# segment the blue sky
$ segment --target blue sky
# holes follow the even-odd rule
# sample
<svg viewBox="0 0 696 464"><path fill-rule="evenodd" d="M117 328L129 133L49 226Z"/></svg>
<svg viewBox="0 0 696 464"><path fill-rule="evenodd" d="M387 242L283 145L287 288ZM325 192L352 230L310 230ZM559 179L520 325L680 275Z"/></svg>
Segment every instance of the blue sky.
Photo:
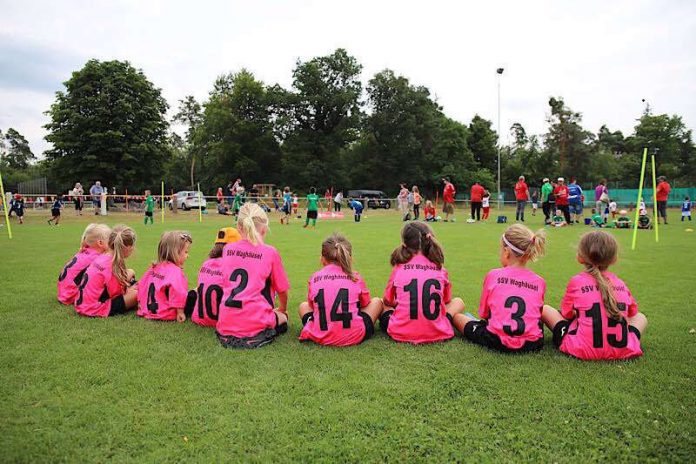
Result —
<svg viewBox="0 0 696 464"><path fill-rule="evenodd" d="M562 96L573 109L582 113L585 127L595 132L602 124L630 133L647 99L656 113L681 114L689 127L696 129L696 2L690 1L461 1L457 2L325 1L110 1L1 1L0 29L0 129L16 128L28 138L34 153L41 154L48 146L44 139L45 113L65 81L90 58L127 60L145 72L174 109L178 100L189 94L204 100L217 75L246 67L265 82L289 86L295 62L331 52L343 46L363 64L363 82L386 67L409 78L413 84L428 86L448 115L467 124L475 113L497 122L497 66L506 67L502 80L501 126L507 128L520 121L531 134L545 132L548 96Z"/></svg>

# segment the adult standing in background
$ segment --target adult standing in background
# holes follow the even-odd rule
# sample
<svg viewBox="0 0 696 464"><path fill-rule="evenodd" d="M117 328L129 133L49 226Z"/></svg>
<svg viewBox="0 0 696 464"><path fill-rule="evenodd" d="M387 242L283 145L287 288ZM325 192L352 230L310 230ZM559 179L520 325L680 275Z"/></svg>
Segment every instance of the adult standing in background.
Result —
<svg viewBox="0 0 696 464"><path fill-rule="evenodd" d="M476 219L474 220L480 221L480 216L485 189L476 181L472 186L470 191L471 211L471 219Z"/></svg>
<svg viewBox="0 0 696 464"><path fill-rule="evenodd" d="M667 218L666 214L668 197L671 190L671 186L667 181L665 176L658 176L658 183L656 187L656 198L658 213L658 224L661 216L665 225L667 225Z"/></svg>
<svg viewBox="0 0 696 464"><path fill-rule="evenodd" d="M608 180L602 179L599 183L595 188L595 207L596 213L601 215L605 223L606 221L606 216L605 211L608 206L609 202L609 193L608 189L606 185Z"/></svg>
<svg viewBox="0 0 696 464"><path fill-rule="evenodd" d="M516 200L516 220L519 221L524 222L524 214L526 203L530 199L529 190L527 185L525 181L525 177L521 175L518 180L514 188Z"/></svg>
<svg viewBox="0 0 696 464"><path fill-rule="evenodd" d="M554 194L556 202L557 208L563 213L566 223L570 225L572 224L570 217L569 204L569 190L566 185L563 177L558 177L558 183L554 189Z"/></svg>
<svg viewBox="0 0 696 464"><path fill-rule="evenodd" d="M405 184L401 183L400 186L400 190L398 196L398 203L400 212L404 215L408 212L408 198L409 192Z"/></svg>
<svg viewBox="0 0 696 464"><path fill-rule="evenodd" d="M445 213L445 217L444 222L449 222L450 215L454 216L454 206L456 191L454 185L450 182L449 178L446 177L441 180L444 182L443 197L443 212ZM451 219L454 221L454 218Z"/></svg>
<svg viewBox="0 0 696 464"><path fill-rule="evenodd" d="M71 192L71 196L73 197L75 211L77 215L82 215L84 196L84 190L81 183L77 182Z"/></svg>
<svg viewBox="0 0 696 464"><path fill-rule="evenodd" d="M583 213L583 192L581 188L574 177L571 177L570 185L568 185L569 197L569 212L573 215L573 219L575 223L579 223ZM606 217L605 220L606 223Z"/></svg>
<svg viewBox="0 0 696 464"><path fill-rule="evenodd" d="M333 200L334 206L334 211L336 212L340 212L342 207L343 195L342 191L338 191Z"/></svg>
<svg viewBox="0 0 696 464"><path fill-rule="evenodd" d="M543 184L541 188L541 192L542 210L545 217L545 224L550 224L551 218L555 213L554 209L555 205L555 197L553 193L554 187L550 182L549 178L543 178Z"/></svg>
<svg viewBox="0 0 696 464"><path fill-rule="evenodd" d="M92 198L94 209L95 215L99 215L101 206L101 198L104 191L100 181L96 181L94 185L90 188L89 192Z"/></svg>

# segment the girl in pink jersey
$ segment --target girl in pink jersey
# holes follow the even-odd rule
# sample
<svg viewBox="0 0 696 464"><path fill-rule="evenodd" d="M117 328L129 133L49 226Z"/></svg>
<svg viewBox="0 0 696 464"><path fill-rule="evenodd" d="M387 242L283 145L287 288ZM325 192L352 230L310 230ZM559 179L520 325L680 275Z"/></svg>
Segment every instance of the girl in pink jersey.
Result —
<svg viewBox="0 0 696 464"><path fill-rule="evenodd" d="M617 261L618 245L614 237L606 232L598 230L584 234L578 247L577 261L585 267L584 271L571 278L561 303L560 313L550 306L545 306L542 317L543 321L553 332L553 342L562 352L583 360L609 360L634 358L642 355L640 339L647 326L647 318L638 309L637 304L626 284L615 275L606 269Z"/></svg>
<svg viewBox="0 0 696 464"><path fill-rule="evenodd" d="M185 322L186 318L184 311L188 294L188 281L183 270L183 266L188 257L189 251L192 241L190 234L184 231L167 231L162 234L158 248L158 258L142 277L139 283L138 297L139 307L136 315L152 320Z"/></svg>
<svg viewBox="0 0 696 464"><path fill-rule="evenodd" d="M137 305L137 295L138 287L136 283L134 270L126 268L125 261L132 253L135 246L136 236L134 230L124 225L117 225L112 230L108 240L108 252L100 255L89 265L80 282L78 289L78 297L74 303L76 312L81 315L92 317L108 317L124 313L133 308Z"/></svg>
<svg viewBox="0 0 696 464"><path fill-rule="evenodd" d="M343 235L333 234L322 243L321 258L322 269L311 276L308 285L308 300L300 304L299 313L303 326L299 339L303 341L310 340L322 345L346 346L358 344L372 336L374 332L374 324L382 311L382 302L380 298L370 298L370 294L363 279L352 267L352 245Z"/></svg>
<svg viewBox="0 0 696 464"><path fill-rule="evenodd" d="M108 250L108 241L111 230L107 225L94 223L88 225L83 233L81 241L81 247L77 254L65 265L58 278L57 287L57 298L62 304L69 305L73 304L78 295L78 286L88 266L93 262L95 258L104 253Z"/></svg>
<svg viewBox="0 0 696 464"><path fill-rule="evenodd" d="M186 313L191 315L192 322L199 325L209 327L215 327L218 320L219 305L222 299L222 287L226 276L223 276L221 268L223 249L226 244L239 241L241 237L237 229L230 227L219 229L215 243L207 259L202 265L199 271L197 289L190 291L187 301Z"/></svg>
<svg viewBox="0 0 696 464"><path fill-rule="evenodd" d="M221 267L224 279L223 284L223 298L219 310L216 328L219 340L225 347L244 348L256 348L272 342L276 336L287 331L287 306L289 283L280 257L276 249L263 243L268 229L268 217L257 203L246 203L240 208L237 226L242 238L239 242L224 245ZM278 303L276 308L274 297L277 293Z"/></svg>
<svg viewBox="0 0 696 464"><path fill-rule="evenodd" d="M541 230L535 233L524 225L514 224L507 229L501 237L500 260L503 267L492 270L485 276L479 308L480 321L462 313L453 316L453 325L470 341L497 351L519 353L537 351L543 348L543 333L541 321L546 285L544 279L525 267L525 265L543 255L545 251L545 232Z"/></svg>
<svg viewBox="0 0 696 464"><path fill-rule="evenodd" d="M383 297L384 311L380 317L380 326L393 340L417 344L442 341L450 339L455 335L450 321L453 316L464 311L464 304L461 298L451 298L451 286L447 272L443 266L445 254L429 226L421 222L409 222L402 229L402 245L396 248L391 255L391 263L393 269Z"/></svg>

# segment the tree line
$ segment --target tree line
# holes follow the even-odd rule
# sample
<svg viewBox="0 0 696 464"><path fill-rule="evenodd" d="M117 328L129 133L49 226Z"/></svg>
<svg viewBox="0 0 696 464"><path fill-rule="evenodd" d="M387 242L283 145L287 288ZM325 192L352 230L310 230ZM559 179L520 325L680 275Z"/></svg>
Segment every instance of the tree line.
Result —
<svg viewBox="0 0 696 464"><path fill-rule="evenodd" d="M38 162L24 138L13 128L1 134L0 165L8 184L39 175L46 175L55 191L64 191L77 182L100 180L106 185L136 191L157 186L162 178L175 189L193 188L199 181L206 194L240 176L246 184L271 183L303 190L311 186L341 188L372 188L394 193L402 181L433 191L442 177L449 177L462 191L477 180L494 192L500 148L502 185L509 189L521 173L533 184L545 176L577 177L581 183L591 184L604 177L629 188L638 183L643 146L655 151L658 171L672 180L673 185L696 185L696 152L691 133L678 115L653 114L648 107L637 120L632 134L626 136L603 125L596 134L582 127L582 115L568 107L561 97L550 97L546 134L529 136L521 123L511 125L512 144L500 147L492 122L477 115L466 125L447 116L428 88L411 83L408 78L386 69L372 76L363 87L360 63L343 48L329 55L296 62L290 89L264 83L246 69L218 76L204 102L189 96L180 101L171 122L167 118L168 105L158 88L128 62L90 60L70 77L48 110L47 141L53 145ZM186 127L183 138L171 130L172 123Z"/></svg>

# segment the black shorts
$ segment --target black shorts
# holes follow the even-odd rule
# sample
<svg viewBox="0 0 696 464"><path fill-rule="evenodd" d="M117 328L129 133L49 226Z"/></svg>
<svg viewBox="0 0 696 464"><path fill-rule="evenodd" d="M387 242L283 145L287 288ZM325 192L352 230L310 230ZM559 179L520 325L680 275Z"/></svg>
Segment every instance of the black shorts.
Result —
<svg viewBox="0 0 696 464"><path fill-rule="evenodd" d="M657 205L658 215L660 217L666 218L667 206L667 201L657 201Z"/></svg>
<svg viewBox="0 0 696 464"><path fill-rule="evenodd" d="M52 209L51 212L52 216L57 217L61 216L60 209Z"/></svg>
<svg viewBox="0 0 696 464"><path fill-rule="evenodd" d="M385 334L389 332L387 332L390 319L394 312L394 310L387 310L389 311L385 311L380 315L379 319L381 331L382 330Z"/></svg>
<svg viewBox="0 0 696 464"><path fill-rule="evenodd" d="M14 210L16 215L18 216L16 217L22 217L24 216L24 212L19 210Z"/></svg>
<svg viewBox="0 0 696 464"><path fill-rule="evenodd" d="M307 211L307 218L310 219L317 219L318 215L318 211Z"/></svg>
<svg viewBox="0 0 696 464"><path fill-rule="evenodd" d="M556 324L553 330L553 343L555 347L560 347L564 338L569 332L572 321L568 320L562 320ZM634 333L639 340L641 336L640 331L635 327L631 325L628 325L628 331ZM576 333L575 329L572 333Z"/></svg>
<svg viewBox="0 0 696 464"><path fill-rule="evenodd" d="M287 204L284 204L281 209L282 212L287 215L291 214L291 206Z"/></svg>
<svg viewBox="0 0 696 464"><path fill-rule="evenodd" d="M359 310L358 314L362 318L365 329L365 336L361 342L366 340L370 338L374 335L374 323L369 315ZM314 314L312 312L305 314L302 318L302 323L303 327L312 319Z"/></svg>
<svg viewBox="0 0 696 464"><path fill-rule="evenodd" d="M125 301L123 295L119 295L111 300L110 305L109 317L110 317L127 313L128 309L126 307Z"/></svg>
<svg viewBox="0 0 696 464"><path fill-rule="evenodd" d="M488 348L497 351L505 353L521 353L534 352L543 349L543 337L535 341L528 341L521 347L517 349L510 348L503 344L498 335L491 332L487 329L487 321L481 320L479 321L470 321L464 326L463 334L465 338L474 343Z"/></svg>
<svg viewBox="0 0 696 464"><path fill-rule="evenodd" d="M81 200L76 199L75 201L74 199L74 204L75 210L80 211L82 210L82 204Z"/></svg>
<svg viewBox="0 0 696 464"><path fill-rule="evenodd" d="M146 217L153 217L153 212L149 211L146 211L145 214Z"/></svg>

